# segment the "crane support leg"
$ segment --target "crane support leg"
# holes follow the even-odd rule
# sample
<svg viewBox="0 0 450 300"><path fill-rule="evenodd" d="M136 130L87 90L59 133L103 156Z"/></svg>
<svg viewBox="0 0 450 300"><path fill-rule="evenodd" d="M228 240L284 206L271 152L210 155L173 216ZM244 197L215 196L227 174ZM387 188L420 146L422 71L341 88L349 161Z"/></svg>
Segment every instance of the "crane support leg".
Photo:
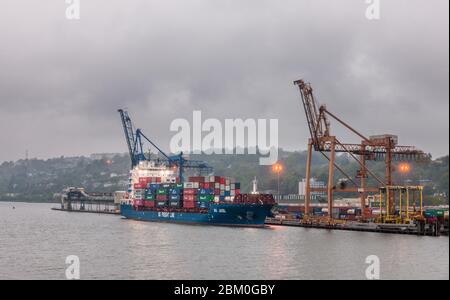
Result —
<svg viewBox="0 0 450 300"><path fill-rule="evenodd" d="M329 167L328 183L327 188L328 208L328 215L330 220L334 219L333 218L333 198L334 178L334 173L335 155L335 151L336 141L334 137L331 140L331 149Z"/></svg>
<svg viewBox="0 0 450 300"><path fill-rule="evenodd" d="M387 149L385 161L386 167L386 184L388 187L393 185L392 174L392 153L390 145ZM395 199L391 192L389 196L388 202L389 204L387 208L386 208L391 216L395 214Z"/></svg>
<svg viewBox="0 0 450 300"><path fill-rule="evenodd" d="M364 213L364 210L366 206L365 199L366 201L366 180L367 176L366 167L366 159L365 154L362 154L361 157L362 166L361 171L361 175L360 173L361 179L361 186L360 201L361 209ZM362 153L365 153L365 146L362 146Z"/></svg>
<svg viewBox="0 0 450 300"><path fill-rule="evenodd" d="M305 198L305 216L308 216L310 212L311 191L311 166L312 160L313 142L310 140L308 144L307 164L306 167L306 177Z"/></svg>

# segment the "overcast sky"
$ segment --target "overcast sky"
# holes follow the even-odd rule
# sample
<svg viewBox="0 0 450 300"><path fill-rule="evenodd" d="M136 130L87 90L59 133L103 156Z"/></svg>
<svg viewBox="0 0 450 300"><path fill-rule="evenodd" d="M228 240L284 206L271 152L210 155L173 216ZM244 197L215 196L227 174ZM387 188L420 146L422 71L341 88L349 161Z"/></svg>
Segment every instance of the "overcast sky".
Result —
<svg viewBox="0 0 450 300"><path fill-rule="evenodd" d="M448 0L381 0L381 20L371 22L365 18L366 0L107 0L81 0L81 20L71 22L65 18L65 0L1 0L0 7L0 161L22 158L28 148L31 157L45 158L63 155L83 155L100 152L125 152L126 148L117 108L127 107L137 124L166 150L173 134L168 129L173 118L192 118L192 110L201 110L205 118L276 118L280 120L280 146L289 149L306 149L308 131L298 92L292 81L303 78L312 83L318 100L366 135L386 133L398 134L402 145L415 145L436 157L449 153L449 31ZM345 141L356 141L340 127L334 126L333 131Z"/></svg>

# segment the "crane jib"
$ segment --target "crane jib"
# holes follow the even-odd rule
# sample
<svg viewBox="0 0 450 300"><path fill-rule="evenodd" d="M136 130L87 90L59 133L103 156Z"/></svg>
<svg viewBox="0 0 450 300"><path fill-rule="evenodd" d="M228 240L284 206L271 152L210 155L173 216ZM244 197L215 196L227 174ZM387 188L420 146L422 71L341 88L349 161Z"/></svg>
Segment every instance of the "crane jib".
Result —
<svg viewBox="0 0 450 300"><path fill-rule="evenodd" d="M131 161L132 168L138 165L140 161L150 160L150 158L145 156L144 147L144 141L146 141L158 151L164 158L170 167L177 167L180 179L183 180L184 169L196 169L208 174L212 172L212 168L207 164L205 162L193 160L186 160L183 156L183 152L177 155L169 156L139 129L135 131L130 117L127 111L120 109L118 111L120 114L123 128L126 140Z"/></svg>

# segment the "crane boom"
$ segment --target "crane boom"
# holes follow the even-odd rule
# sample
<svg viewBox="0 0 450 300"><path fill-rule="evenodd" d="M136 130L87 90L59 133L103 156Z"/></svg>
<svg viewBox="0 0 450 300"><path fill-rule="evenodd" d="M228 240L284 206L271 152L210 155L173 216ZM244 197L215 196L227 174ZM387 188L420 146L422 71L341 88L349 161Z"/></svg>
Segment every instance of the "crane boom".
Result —
<svg viewBox="0 0 450 300"><path fill-rule="evenodd" d="M208 174L212 172L212 168L205 163L205 162L193 160L186 160L183 156L183 152L177 155L169 156L139 129L134 130L131 119L127 111L121 109L117 110L120 114L130 157L132 166L132 168L138 165L140 161L151 160L144 155L143 141L146 141L158 151L163 157L163 158L167 163L169 167L178 167L179 176L183 181L184 169L196 169Z"/></svg>
<svg viewBox="0 0 450 300"><path fill-rule="evenodd" d="M309 128L310 133L313 143L315 150L319 151L321 147L321 138L329 135L330 131L330 124L325 114L326 110L325 106L321 106L319 107L314 97L313 90L310 84L306 83L302 80L298 80L293 83L299 87L303 105L305 112Z"/></svg>
<svg viewBox="0 0 450 300"><path fill-rule="evenodd" d="M121 117L122 124L127 144L130 157L132 166L133 167L138 164L138 160L136 156L136 152L138 140L136 137L131 120L131 119L128 114L128 112L122 109L119 109L118 111Z"/></svg>
<svg viewBox="0 0 450 300"><path fill-rule="evenodd" d="M363 140L364 145L363 149L360 144L338 144L334 146L336 152L347 152L360 155L365 155L368 159L372 160L384 158L387 152L391 152L394 160L415 160L417 161L429 159L429 155L411 146L392 146L389 141L383 140L381 142L372 140L359 132L327 109L325 105L319 106L315 99L311 85L303 80L298 80L293 83L299 87L302 100L312 141L316 151L330 152L332 146L329 140L330 134L330 123L326 115L328 115L358 136Z"/></svg>
<svg viewBox="0 0 450 300"><path fill-rule="evenodd" d="M298 80L293 83L298 86L300 91L302 101L311 137L308 146L308 155L306 173L306 178L305 213L309 213L310 196L311 190L310 186L312 149L321 153L330 152L329 163L329 170L327 191L328 203L328 208L330 212L333 206L334 178L334 168L340 169L335 163L335 155L340 152L347 153L358 162L361 168L357 174L357 178L360 178L360 191L361 208L365 208L365 196L367 189L366 182L366 178L369 174L376 179L382 186L391 186L393 183L393 160L401 161L405 160L420 161L426 161L430 159L430 155L411 146L401 146L397 145L397 136L387 134L374 136L368 138L331 112L327 110L325 105L318 106L313 94L313 90L310 84L302 80ZM362 139L361 144L341 143L336 136L330 135L330 129L331 125L327 116L338 122L350 131ZM366 161L383 159L385 162L385 180L380 179L376 174L367 168ZM393 214L395 211L395 204L390 194L389 205L389 213Z"/></svg>

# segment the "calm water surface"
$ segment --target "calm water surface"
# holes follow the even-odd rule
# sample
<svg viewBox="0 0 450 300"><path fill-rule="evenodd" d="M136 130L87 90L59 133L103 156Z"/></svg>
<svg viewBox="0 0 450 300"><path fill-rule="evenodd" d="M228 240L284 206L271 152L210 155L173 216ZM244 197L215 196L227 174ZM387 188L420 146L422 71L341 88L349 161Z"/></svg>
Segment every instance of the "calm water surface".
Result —
<svg viewBox="0 0 450 300"><path fill-rule="evenodd" d="M81 260L81 279L303 279L365 279L365 257L376 254L381 260L381 279L449 279L449 237L440 238L322 230L281 227L270 227L266 229L236 228L150 223L123 220L117 216L60 212L50 210L55 204L0 203L0 279L65 279L65 258L69 255L77 255Z"/></svg>

